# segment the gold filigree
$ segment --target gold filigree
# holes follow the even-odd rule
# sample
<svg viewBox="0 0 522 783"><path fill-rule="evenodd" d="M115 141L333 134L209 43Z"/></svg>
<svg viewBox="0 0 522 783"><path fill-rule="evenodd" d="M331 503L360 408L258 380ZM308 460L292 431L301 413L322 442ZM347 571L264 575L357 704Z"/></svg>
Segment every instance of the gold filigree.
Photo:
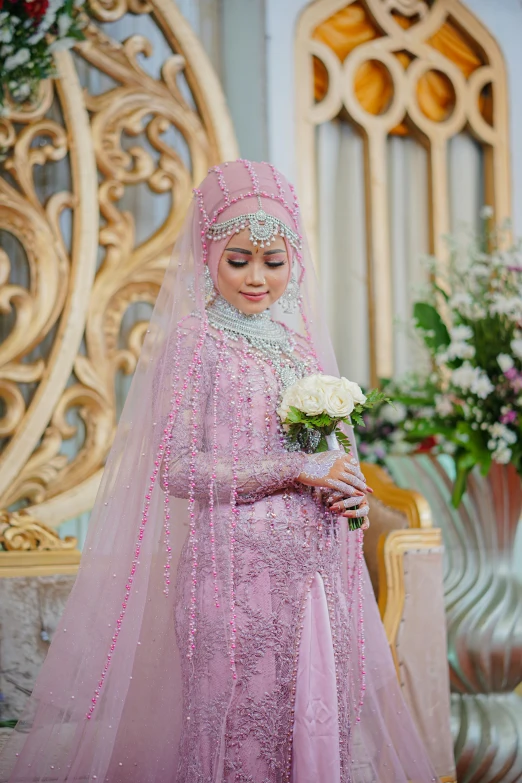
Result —
<svg viewBox="0 0 522 783"><path fill-rule="evenodd" d="M75 550L77 543L77 539L71 535L61 539L57 532L38 521L27 512L23 510L19 512L10 512L4 511L0 512L0 547L8 551L18 552L25 551L56 551Z"/></svg>
<svg viewBox="0 0 522 783"><path fill-rule="evenodd" d="M429 11L429 4L424 0L385 0L384 5L386 11L395 11L407 17L411 17L418 16L422 19Z"/></svg>
<svg viewBox="0 0 522 783"><path fill-rule="evenodd" d="M34 516L54 526L92 506L102 467L113 440L117 417L117 376L134 372L147 325L139 319L127 324L129 307L138 301L153 305L193 190L213 164L238 155L219 85L196 38L171 0L109 0L90 4L99 21L114 21L126 13L149 14L173 49L156 80L140 64L152 51L151 41L138 34L121 43L107 35L92 21L85 28L86 39L76 46L76 54L89 67L109 77L110 87L97 95L81 89L73 59L67 51L56 55L58 81L43 83L33 106L10 107L10 114L0 120L0 144L5 152L5 176L0 179L0 228L14 239L0 252L0 395L1 401L0 508L35 507ZM120 205L128 189L137 186L149 188L152 214L155 195L167 196L170 204L160 225L155 225L149 237L138 241L134 215ZM53 182L51 170L56 163L69 169L70 188L42 195L42 172ZM179 79L185 79L193 99L179 88ZM166 140L173 137L181 140L179 150Z"/></svg>
<svg viewBox="0 0 522 783"><path fill-rule="evenodd" d="M381 378L394 377L392 256L390 243L389 154L389 135L410 135L428 150L428 191L430 252L444 261L449 253L444 238L450 231L448 188L450 143L453 138L468 131L482 147L484 156L483 179L485 203L493 204L498 224L511 216L506 70L502 54L492 35L460 0L437 0L419 21L419 4L409 0L396 0L394 8L380 0L318 0L308 5L300 16L296 34L296 139L305 226L313 248L317 247L318 208L317 203L317 127L334 120L350 121L364 139L366 244L368 261L368 324L371 384L377 384Z"/></svg>

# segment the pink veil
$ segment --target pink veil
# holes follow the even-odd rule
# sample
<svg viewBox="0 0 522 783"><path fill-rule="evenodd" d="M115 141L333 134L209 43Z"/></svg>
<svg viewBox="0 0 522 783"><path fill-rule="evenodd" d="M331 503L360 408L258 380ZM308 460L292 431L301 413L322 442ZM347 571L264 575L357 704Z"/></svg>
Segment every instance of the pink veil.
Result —
<svg viewBox="0 0 522 783"><path fill-rule="evenodd" d="M237 161L212 169L196 192L164 278L92 514L78 576L26 709L0 755L0 783L92 781L119 783L215 783L226 780L217 762L211 781L187 780L180 771L182 726L186 716L183 702L182 661L197 641L197 608L190 612L176 635L174 612L176 593L197 580L197 544L192 523L198 504L193 486L170 498L162 486L162 468L176 457L176 442L170 439L183 398L199 388L202 342L207 326L204 264L215 278L220 255L229 237L208 239L213 225L260 209L284 222L300 239L298 245L285 237L293 258L292 273L299 284L300 304L297 315L288 315L276 304L272 314L308 341L323 371L336 376L338 372L294 190L271 165ZM358 621L364 613L365 652L360 649L352 665L354 692L350 782L356 783L425 783L436 778L403 700L366 569L361 559L361 534L344 534L345 575L358 609L351 616L352 651L363 638ZM216 703L215 719L224 735L226 709L233 683L233 666L213 664L215 652L230 651L230 584L232 569L226 531L215 530L216 566L212 588L216 590L214 649L209 651L209 667L215 666L214 688L206 697ZM200 319L190 347L180 354L180 330L187 319ZM179 571L182 546L193 548L192 573ZM196 400L189 424L195 430L206 425ZM227 502L215 499L214 514ZM237 385L230 380L230 396L237 395Z"/></svg>

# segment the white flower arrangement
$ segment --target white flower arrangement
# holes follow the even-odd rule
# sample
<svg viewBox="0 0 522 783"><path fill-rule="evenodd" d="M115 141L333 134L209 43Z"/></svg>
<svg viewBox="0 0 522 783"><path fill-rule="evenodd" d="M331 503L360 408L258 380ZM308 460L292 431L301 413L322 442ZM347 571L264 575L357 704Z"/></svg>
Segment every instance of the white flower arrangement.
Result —
<svg viewBox="0 0 522 783"><path fill-rule="evenodd" d="M419 380L413 396L411 387L394 398L399 402L405 402L411 411L415 394L419 400L416 411L401 426L407 441L420 447L429 441L429 449L435 452L453 453L457 475L453 496L454 505L459 504L466 487L466 477L476 464L486 475L492 462L503 464L512 463L522 476L522 244L518 242L507 249L502 229L490 229L491 212L489 207L481 211L485 223L483 235L471 239L463 248L456 238L449 238L450 263L443 265L431 258L431 289L429 299L415 303L414 316L417 329L430 354L433 369L428 378ZM432 416L423 415L421 407L432 406Z"/></svg>
<svg viewBox="0 0 522 783"><path fill-rule="evenodd" d="M322 374L314 374L301 379L286 389L277 412L281 420L291 446L297 446L307 451L327 451L327 437L335 432L339 442L347 452L350 448L349 441L338 427L343 422L349 424L356 423L364 426L362 415L364 411L385 400L385 395L375 389L365 395L358 384L343 377L339 378Z"/></svg>
<svg viewBox="0 0 522 783"><path fill-rule="evenodd" d="M84 2L75 4L69 0L0 0L0 26L0 72L1 76L0 89L0 109L5 112L4 104L7 98L10 103L22 103L35 96L41 81L54 75L53 51L66 48L70 48L78 41L84 39L83 28L85 23Z"/></svg>

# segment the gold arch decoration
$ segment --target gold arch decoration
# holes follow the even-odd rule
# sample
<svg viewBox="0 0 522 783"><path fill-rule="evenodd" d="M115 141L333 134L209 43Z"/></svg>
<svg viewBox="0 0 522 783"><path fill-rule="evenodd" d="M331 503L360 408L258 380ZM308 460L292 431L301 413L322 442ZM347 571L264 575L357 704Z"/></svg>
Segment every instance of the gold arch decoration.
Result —
<svg viewBox="0 0 522 783"><path fill-rule="evenodd" d="M31 105L11 106L9 115L0 118L0 146L4 151L4 173L0 180L0 229L7 240L0 252L0 315L5 335L0 350L0 549L50 550L70 547L49 530L91 508L117 423L116 377L134 372L147 322L136 319L123 335L122 320L134 302L154 303L175 240L192 193L211 165L237 156L235 137L218 80L200 43L172 0L92 0L86 39L75 47L74 55L64 52L55 55L59 79L42 83L38 99ZM153 25L172 50L155 79L142 64L152 53L151 41L142 33L121 42L110 37L103 23L120 21L127 13L148 17L145 31ZM128 187L148 187L152 203L157 194L167 198L169 205L161 224L144 241L137 238L135 217L119 205ZM42 198L41 175L59 164L67 167L70 187ZM81 88L78 68L95 70L108 89L94 93ZM26 281L16 283L7 247L13 247L25 259ZM74 449L63 448L73 438L82 442ZM140 134L145 142L133 144L128 140ZM167 143L175 135L179 145Z"/></svg>
<svg viewBox="0 0 522 783"><path fill-rule="evenodd" d="M465 131L473 135L484 151L484 190L486 203L492 205L499 223L510 216L510 187L506 73L502 54L492 35L459 0L315 0L301 13L296 34L296 102L299 181L304 218L313 245L317 243L315 128L338 117L350 121L362 135L365 145L366 233L368 268L368 297L371 381L393 376L392 322L393 318L386 142L390 135L412 135L427 149L429 158L430 250L442 259L446 253L442 237L449 232L448 145L452 137Z"/></svg>

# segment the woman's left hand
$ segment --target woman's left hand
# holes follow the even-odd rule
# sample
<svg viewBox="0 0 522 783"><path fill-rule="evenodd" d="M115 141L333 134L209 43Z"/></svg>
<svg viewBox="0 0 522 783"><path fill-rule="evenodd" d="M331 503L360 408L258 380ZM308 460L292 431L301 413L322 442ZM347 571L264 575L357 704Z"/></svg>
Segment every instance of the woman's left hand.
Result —
<svg viewBox="0 0 522 783"><path fill-rule="evenodd" d="M341 493L334 493L327 499L326 503L330 511L337 513L346 518L357 518L366 517L369 513L369 506L367 496L342 497ZM361 526L363 530L368 529L370 525L369 519L367 517Z"/></svg>

